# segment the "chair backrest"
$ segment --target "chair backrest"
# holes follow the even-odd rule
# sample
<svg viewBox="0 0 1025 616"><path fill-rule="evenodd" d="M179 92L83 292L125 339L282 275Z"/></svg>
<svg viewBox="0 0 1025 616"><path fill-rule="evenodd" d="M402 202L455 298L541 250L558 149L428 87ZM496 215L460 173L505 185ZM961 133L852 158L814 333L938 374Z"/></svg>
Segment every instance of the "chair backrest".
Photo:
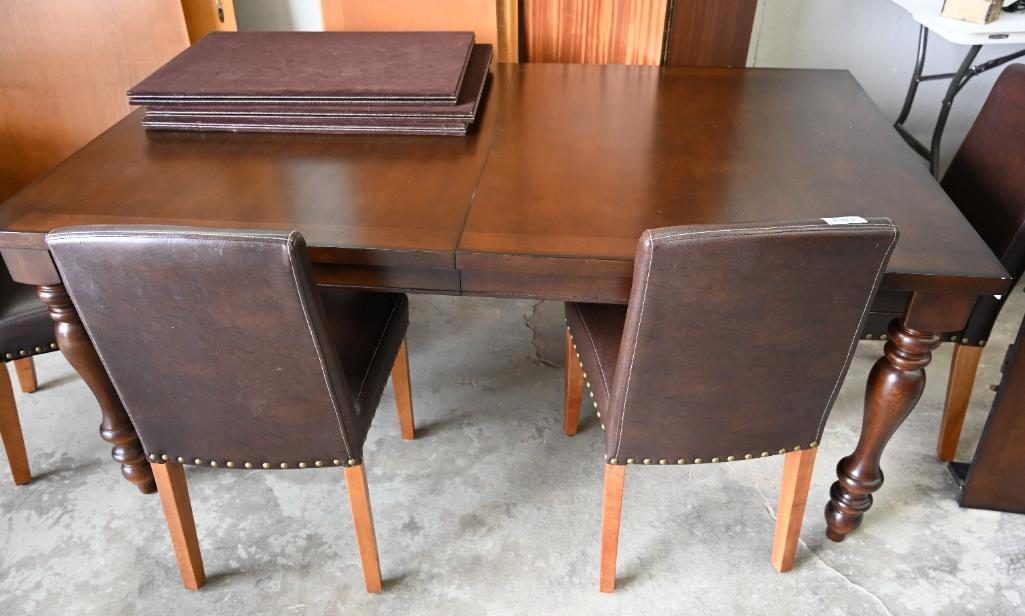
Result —
<svg viewBox="0 0 1025 616"><path fill-rule="evenodd" d="M56 350L54 323L50 318L46 306L37 298L34 286L19 283L14 281L5 263L0 260L0 362L7 362L46 352Z"/></svg>
<svg viewBox="0 0 1025 616"><path fill-rule="evenodd" d="M942 181L943 188L1016 281L1025 273L1025 172L1025 152L1022 147L1025 140L1025 65L1015 64L1007 67L999 77L970 131L952 161ZM963 344L984 345L1007 296L999 296L982 296L977 301L963 331L958 334Z"/></svg>
<svg viewBox="0 0 1025 616"><path fill-rule="evenodd" d="M300 463L344 464L362 448L347 439L357 419L336 350L328 343L320 300L315 288L303 238L298 232L230 231L179 227L83 226L56 230L47 235L47 243L72 301L136 429L147 455L170 461L232 467L295 468Z"/></svg>
<svg viewBox="0 0 1025 616"><path fill-rule="evenodd" d="M1025 64L1015 64L1007 67L997 80L987 100L951 163L941 185L1016 281L1025 270L1025 146Z"/></svg>
<svg viewBox="0 0 1025 616"><path fill-rule="evenodd" d="M607 456L652 463L713 462L766 456L816 445L851 360L858 337L899 233L889 219L875 219L857 224L830 224L819 218L812 221L721 226L686 226L645 231L639 243L629 304L606 425Z"/></svg>

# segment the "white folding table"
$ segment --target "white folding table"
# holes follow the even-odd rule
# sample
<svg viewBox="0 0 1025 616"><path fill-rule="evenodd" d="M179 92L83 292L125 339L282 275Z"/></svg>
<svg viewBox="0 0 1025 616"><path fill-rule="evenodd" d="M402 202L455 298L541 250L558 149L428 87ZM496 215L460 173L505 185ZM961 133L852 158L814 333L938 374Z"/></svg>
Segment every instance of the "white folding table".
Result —
<svg viewBox="0 0 1025 616"><path fill-rule="evenodd" d="M1000 18L989 24L976 24L947 18L940 15L943 0L891 0L896 4L907 10L920 25L916 64L903 106L894 126L898 132L914 150L929 161L932 174L938 176L940 145L944 129L955 97L972 77L1025 55L1025 50L1016 51L977 65L973 64L983 45L1025 45L1025 12L1011 13L1003 12ZM919 84L924 81L945 80L951 80L942 103L929 147L924 145L903 127L910 112ZM928 38L930 31L952 43L970 46L963 61L956 72L928 75L922 74L926 56Z"/></svg>

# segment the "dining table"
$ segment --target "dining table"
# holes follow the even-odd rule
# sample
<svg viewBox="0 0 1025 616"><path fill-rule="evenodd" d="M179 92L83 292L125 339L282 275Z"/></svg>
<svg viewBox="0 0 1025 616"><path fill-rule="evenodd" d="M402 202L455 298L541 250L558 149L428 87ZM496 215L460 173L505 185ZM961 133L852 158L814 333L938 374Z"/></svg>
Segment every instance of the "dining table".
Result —
<svg viewBox="0 0 1025 616"><path fill-rule="evenodd" d="M1011 283L1007 272L850 73L843 70L731 69L545 64L498 64L493 66L476 124L466 137L146 132L133 112L0 206L0 252L15 280L35 286L54 321L59 347L99 401L102 433L125 478L146 494L155 491L153 477L130 420L61 281L44 239L50 230L73 225L177 225L222 228L298 230L305 236L317 284L418 293L614 303L628 302L637 239L645 229L679 225L859 216L892 218L901 233L868 320L885 328L883 352L868 376L861 434L851 453L839 461L826 508L827 536L838 542L858 526L884 480L879 461L888 442L920 398L932 350L962 328L978 296L1005 293ZM710 355L744 347L742 340L707 350ZM166 361L187 367L189 357L168 356ZM236 280L240 293L260 280ZM681 326L702 326L680 314Z"/></svg>

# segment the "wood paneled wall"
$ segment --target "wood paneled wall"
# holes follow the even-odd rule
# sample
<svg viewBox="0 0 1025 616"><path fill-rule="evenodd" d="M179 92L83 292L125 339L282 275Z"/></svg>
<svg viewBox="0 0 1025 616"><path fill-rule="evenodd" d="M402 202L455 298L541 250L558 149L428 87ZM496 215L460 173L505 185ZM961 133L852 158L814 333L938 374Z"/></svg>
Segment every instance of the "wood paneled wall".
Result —
<svg viewBox="0 0 1025 616"><path fill-rule="evenodd" d="M0 202L130 112L125 91L189 45L180 0L109 0L90 2L78 0L0 1Z"/></svg>
<svg viewBox="0 0 1025 616"><path fill-rule="evenodd" d="M498 61L515 62L518 58L518 20L517 2L513 0L320 0L325 31L345 31L462 30L475 32L477 42L495 45Z"/></svg>
<svg viewBox="0 0 1025 616"><path fill-rule="evenodd" d="M542 62L658 65L661 59L666 18L667 0L522 0L522 16L526 61L531 62ZM697 0L714 3L721 0Z"/></svg>
<svg viewBox="0 0 1025 616"><path fill-rule="evenodd" d="M675 66L714 66L745 67L755 14L757 0L674 0L668 36L666 65Z"/></svg>

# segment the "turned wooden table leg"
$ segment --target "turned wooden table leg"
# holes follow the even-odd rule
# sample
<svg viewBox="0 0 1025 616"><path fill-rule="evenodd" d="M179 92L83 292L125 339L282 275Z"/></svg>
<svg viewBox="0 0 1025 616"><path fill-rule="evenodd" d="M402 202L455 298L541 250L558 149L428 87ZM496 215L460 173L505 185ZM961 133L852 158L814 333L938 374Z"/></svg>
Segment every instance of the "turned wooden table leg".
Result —
<svg viewBox="0 0 1025 616"><path fill-rule="evenodd" d="M827 536L834 541L841 541L860 525L863 515L872 505L872 494L882 486L883 476L880 466L880 460L886 444L916 404L925 386L925 368L931 360L931 353L941 342L939 334L917 331L906 327L900 319L896 319L889 325L889 338L884 347L884 356L876 362L868 377L863 424L860 438L854 453L840 460L837 466L838 481L833 484L830 491L831 501L826 505Z"/></svg>
<svg viewBox="0 0 1025 616"><path fill-rule="evenodd" d="M144 493L154 493L156 489L152 473L132 424L82 324L67 292L61 284L37 286L38 298L49 307L49 315L55 323L56 340L63 354L89 387L99 402L102 414L100 433L102 438L113 445L112 458L121 464L122 475Z"/></svg>

